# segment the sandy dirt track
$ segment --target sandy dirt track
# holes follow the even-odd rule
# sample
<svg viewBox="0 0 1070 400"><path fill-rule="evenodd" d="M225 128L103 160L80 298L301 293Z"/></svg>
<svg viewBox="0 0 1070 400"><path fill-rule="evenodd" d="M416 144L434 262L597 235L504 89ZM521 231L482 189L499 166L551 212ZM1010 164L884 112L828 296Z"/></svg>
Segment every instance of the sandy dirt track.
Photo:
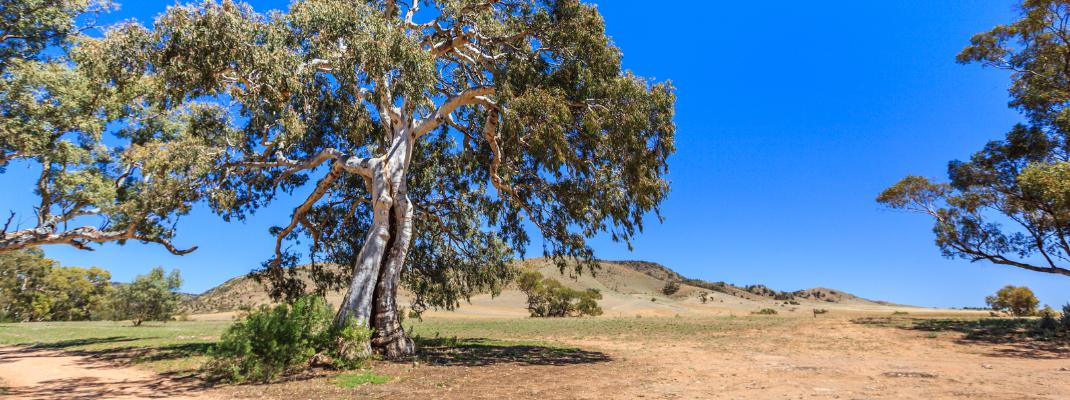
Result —
<svg viewBox="0 0 1070 400"><path fill-rule="evenodd" d="M0 347L0 378L8 392L2 398L43 400L76 399L208 399L213 398L199 382L173 379L136 368L115 366L106 362L93 360L86 357L69 355L55 350L20 347Z"/></svg>

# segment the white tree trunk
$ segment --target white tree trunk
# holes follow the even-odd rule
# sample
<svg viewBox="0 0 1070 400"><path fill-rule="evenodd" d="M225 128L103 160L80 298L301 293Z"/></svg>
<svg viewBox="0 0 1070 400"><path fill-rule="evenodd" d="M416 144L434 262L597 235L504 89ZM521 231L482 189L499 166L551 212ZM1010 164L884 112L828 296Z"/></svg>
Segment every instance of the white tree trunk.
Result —
<svg viewBox="0 0 1070 400"><path fill-rule="evenodd" d="M415 354L414 342L406 334L402 326L396 299L398 281L407 255L412 236L412 222L413 208L407 197L399 197L394 207L394 225L392 246L388 254L388 258L380 271L380 277L376 289L374 324L376 329L372 343L377 352L389 358L396 358Z"/></svg>
<svg viewBox="0 0 1070 400"><path fill-rule="evenodd" d="M395 134L393 144L382 161L374 163L372 167L372 192L373 220L364 244L353 264L353 279L334 322L339 325L348 321L350 317L356 318L361 324L374 330L374 335L368 349L391 358L413 355L415 349L412 340L406 336L401 326L396 299L397 286L412 238L412 225L413 207L407 196L405 180L415 138L407 125Z"/></svg>

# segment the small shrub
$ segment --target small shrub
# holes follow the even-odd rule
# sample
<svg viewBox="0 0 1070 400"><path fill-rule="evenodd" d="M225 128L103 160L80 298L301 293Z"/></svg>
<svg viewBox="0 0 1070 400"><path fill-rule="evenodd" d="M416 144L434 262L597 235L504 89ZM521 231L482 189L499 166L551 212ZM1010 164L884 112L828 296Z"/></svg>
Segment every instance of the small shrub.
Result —
<svg viewBox="0 0 1070 400"><path fill-rule="evenodd" d="M829 313L827 309L813 309L813 314L815 319L818 315Z"/></svg>
<svg viewBox="0 0 1070 400"><path fill-rule="evenodd" d="M909 313L904 311L895 311L891 314L894 316L898 316L909 315Z"/></svg>
<svg viewBox="0 0 1070 400"><path fill-rule="evenodd" d="M318 296L305 296L297 300L292 306L283 304L274 307L262 306L229 328L222 336L220 341L211 352L212 359L204 367L211 378L237 382L252 381L267 382L301 367L306 367L314 363L331 365L337 368L354 368L364 365L366 360L365 345L371 336L371 332L353 320L340 329L333 326L333 311L323 298Z"/></svg>
<svg viewBox="0 0 1070 400"><path fill-rule="evenodd" d="M1043 336L1053 336L1059 329L1060 325L1059 321L1055 318L1057 314L1055 310L1049 306L1044 306L1046 307L1039 312L1040 318L1037 325L1036 332L1037 333Z"/></svg>
<svg viewBox="0 0 1070 400"><path fill-rule="evenodd" d="M517 281L519 288L528 296L528 310L532 317L594 316L601 315L603 311L596 301L603 299L598 289L576 290L565 286L558 281L550 278L543 278L540 273L532 271L525 273L518 277Z"/></svg>
<svg viewBox="0 0 1070 400"><path fill-rule="evenodd" d="M1059 320L1059 324L1062 330L1066 332L1070 333L1070 302L1062 307L1062 312L1061 316Z"/></svg>
<svg viewBox="0 0 1070 400"><path fill-rule="evenodd" d="M753 312L752 313L752 314L761 315L774 315L778 314L777 310L770 308L763 308L763 309Z"/></svg>
<svg viewBox="0 0 1070 400"><path fill-rule="evenodd" d="M680 288L680 283L673 281L668 281L662 289L662 293L667 296L670 296L678 292Z"/></svg>
<svg viewBox="0 0 1070 400"><path fill-rule="evenodd" d="M708 292L700 292L698 296L702 304L706 304L709 298L708 297Z"/></svg>

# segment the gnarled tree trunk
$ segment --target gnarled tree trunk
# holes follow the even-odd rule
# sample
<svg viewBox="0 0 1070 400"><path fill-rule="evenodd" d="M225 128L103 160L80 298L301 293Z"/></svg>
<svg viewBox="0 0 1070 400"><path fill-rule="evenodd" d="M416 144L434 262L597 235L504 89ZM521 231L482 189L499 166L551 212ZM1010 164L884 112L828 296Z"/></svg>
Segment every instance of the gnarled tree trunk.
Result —
<svg viewBox="0 0 1070 400"><path fill-rule="evenodd" d="M375 331L367 352L373 351L389 358L395 358L415 354L414 342L407 337L401 325L396 299L398 281L411 243L413 224L413 206L407 196L406 176L415 138L408 125L395 132L393 144L386 157L372 165L371 181L372 189L373 220L364 244L353 264L353 279L335 320L336 325L345 324L351 317Z"/></svg>

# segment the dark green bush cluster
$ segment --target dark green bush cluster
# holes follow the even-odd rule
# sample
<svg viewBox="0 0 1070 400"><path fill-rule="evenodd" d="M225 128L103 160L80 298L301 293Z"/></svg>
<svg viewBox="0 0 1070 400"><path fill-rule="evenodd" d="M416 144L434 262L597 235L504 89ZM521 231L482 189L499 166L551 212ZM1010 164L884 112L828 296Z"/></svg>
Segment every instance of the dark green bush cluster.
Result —
<svg viewBox="0 0 1070 400"><path fill-rule="evenodd" d="M239 382L248 381L269 381L289 372L314 365L322 365L348 369L362 366L367 362L366 345L372 333L353 320L340 329L333 324L333 311L321 296L304 296L291 305L263 306L249 314L226 331L212 352L212 359L205 367L209 376L216 379Z"/></svg>
<svg viewBox="0 0 1070 400"><path fill-rule="evenodd" d="M680 288L680 284L677 282L669 280L662 289L662 293L667 296L670 296L678 292Z"/></svg>
<svg viewBox="0 0 1070 400"><path fill-rule="evenodd" d="M751 313L753 314L760 315L774 315L778 314L777 310L770 308L764 308L757 311Z"/></svg>
<svg viewBox="0 0 1070 400"><path fill-rule="evenodd" d="M1067 304L1062 307L1062 311L1061 315L1049 306L1047 306L1039 312L1040 318L1033 332L1046 337L1053 337L1057 336L1064 337L1070 337L1070 304Z"/></svg>
<svg viewBox="0 0 1070 400"><path fill-rule="evenodd" d="M588 315L593 316L602 315L602 310L596 301L603 297L597 289L589 289L582 291L569 288L551 278L544 278L540 273L532 271L522 274L517 280L519 288L528 296L528 309L532 317L559 317Z"/></svg>

